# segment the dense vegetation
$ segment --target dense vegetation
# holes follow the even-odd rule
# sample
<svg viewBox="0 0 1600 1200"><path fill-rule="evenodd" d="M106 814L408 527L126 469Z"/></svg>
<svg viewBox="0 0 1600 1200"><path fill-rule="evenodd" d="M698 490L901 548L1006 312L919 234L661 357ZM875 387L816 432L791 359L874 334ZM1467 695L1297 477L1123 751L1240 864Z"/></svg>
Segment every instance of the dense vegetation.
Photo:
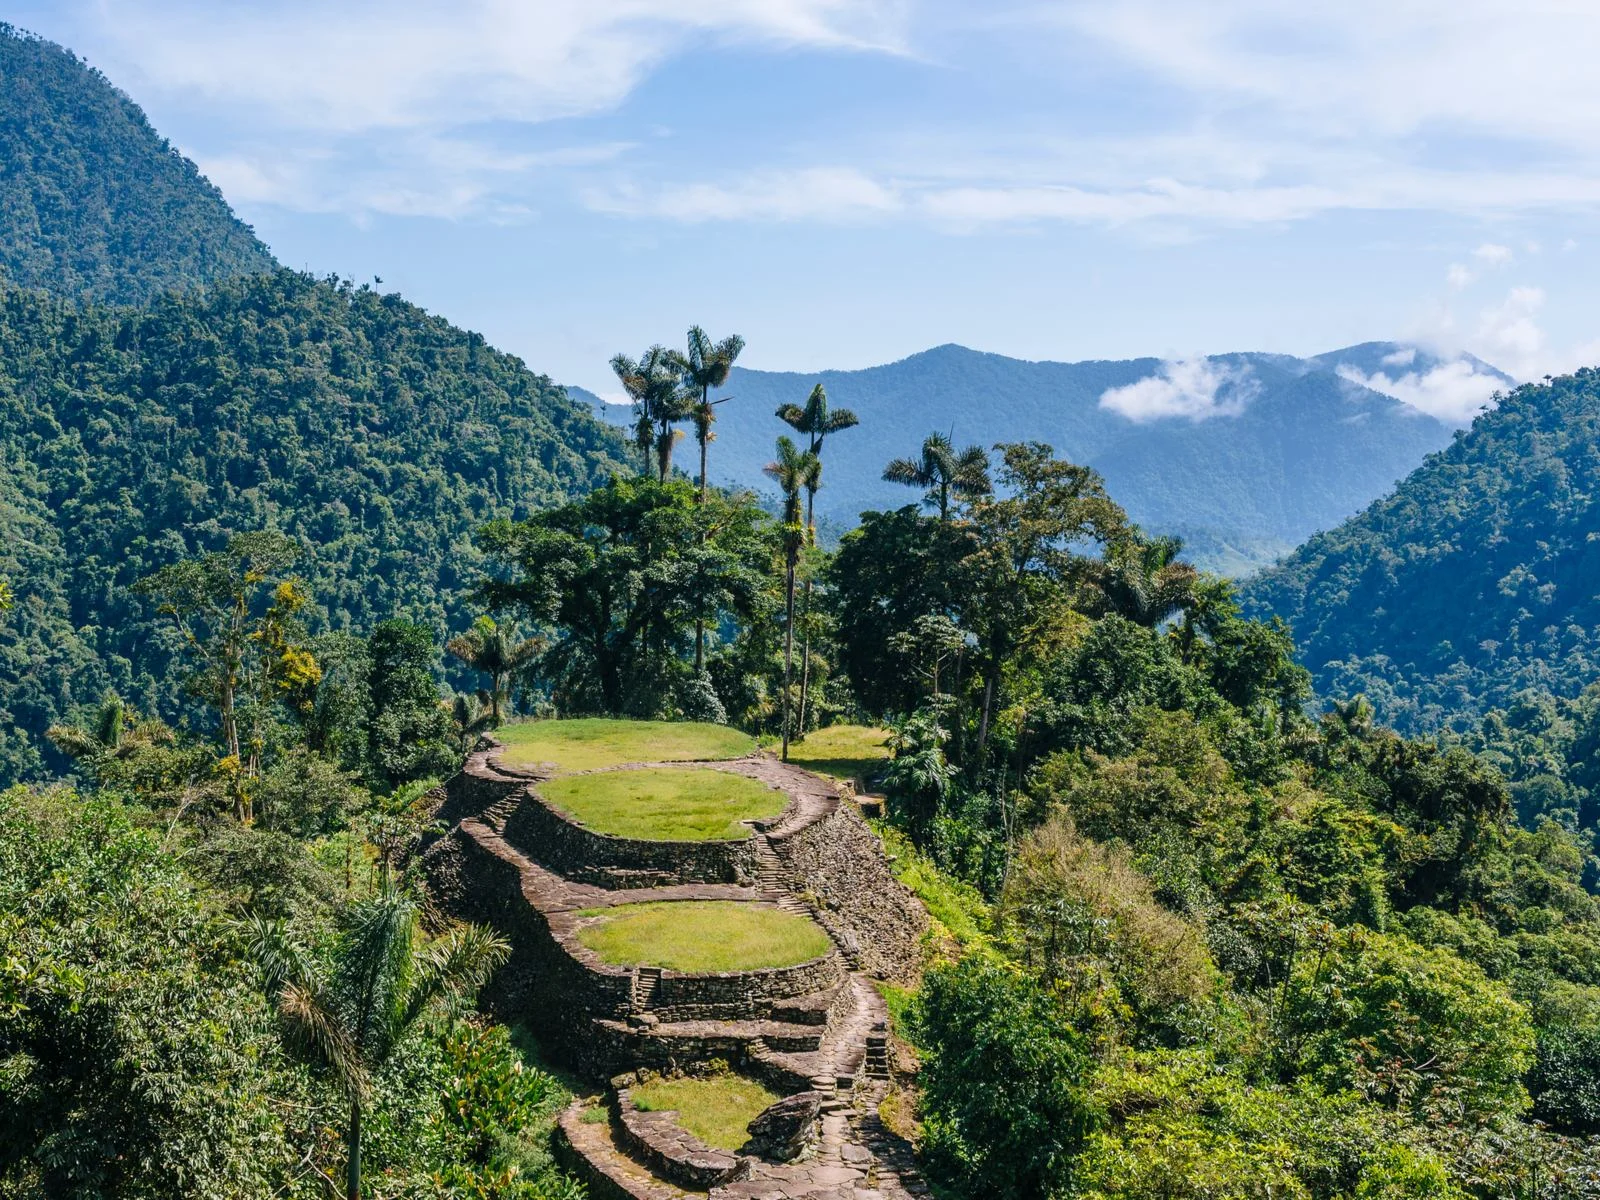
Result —
<svg viewBox="0 0 1600 1200"><path fill-rule="evenodd" d="M0 23L0 276L27 288L44 288L66 297L124 304L146 303L164 291L186 290L275 267L271 254L233 214L217 189L149 126L141 109L99 73L62 48Z"/></svg>
<svg viewBox="0 0 1600 1200"><path fill-rule="evenodd" d="M1043 440L1100 472L1134 519L1146 527L1184 535L1197 562L1211 569L1237 574L1266 565L1311 535L1357 512L1449 440L1449 427L1338 376L1341 363L1374 373L1392 345L1356 347L1311 359L1262 354L1218 355L1208 366L1223 382L1218 401L1244 411L1204 420L1170 417L1138 424L1099 403L1104 392L1161 374L1164 364L1154 359L1073 363L1028 362L946 345L894 363L857 371L826 371L814 376L733 367L710 471L713 481L759 488L774 436L786 430L771 414L783 403L800 403L817 379L836 404L848 406L874 433L841 438L816 508L824 522L848 530L863 510L889 508L904 501L879 476L890 453L883 432L940 430L959 442ZM1410 369L1426 370L1432 360L1422 353Z"/></svg>
<svg viewBox="0 0 1600 1200"><path fill-rule="evenodd" d="M296 569L313 598L304 618L313 630L366 632L391 615L424 620L437 635L465 631L476 614L465 595L481 569L472 534L487 520L516 518L594 487L624 454L621 440L518 360L393 296L285 271L215 287L204 295L162 298L145 311L83 307L0 287L0 578L10 579L16 604L0 632L0 784L62 767L41 740L44 730L115 690L140 709L193 718L174 660L181 641L131 584L194 551L218 549L232 532L270 528L288 535L302 551Z"/></svg>
<svg viewBox="0 0 1600 1200"><path fill-rule="evenodd" d="M1253 610L1277 612L1291 623L1320 692L1337 697L1364 695L1382 721L1412 732L1443 731L1489 753L1514 782L1519 807L1528 821L1546 814L1575 828L1593 829L1600 818L1600 794L1592 792L1597 694L1590 693L1600 660L1600 555L1595 545L1596 512L1589 482L1600 464L1600 374L1588 370L1513 392L1385 498L1345 525L1312 540L1281 566L1247 585L1244 596Z"/></svg>

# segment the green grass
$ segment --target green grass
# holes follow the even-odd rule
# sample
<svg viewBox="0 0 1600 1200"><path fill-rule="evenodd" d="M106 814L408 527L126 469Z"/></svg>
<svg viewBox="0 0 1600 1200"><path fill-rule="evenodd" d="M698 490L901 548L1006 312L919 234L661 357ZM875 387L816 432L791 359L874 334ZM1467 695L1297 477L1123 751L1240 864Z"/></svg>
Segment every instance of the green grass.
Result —
<svg viewBox="0 0 1600 1200"><path fill-rule="evenodd" d="M692 973L736 971L792 966L825 955L832 945L822 929L805 916L737 901L660 901L586 910L578 915L596 919L579 927L577 939L607 963L620 966L652 966Z"/></svg>
<svg viewBox="0 0 1600 1200"><path fill-rule="evenodd" d="M809 770L836 778L868 780L880 770L888 758L887 731L876 727L853 725L836 725L810 732L803 741L791 744L790 761Z"/></svg>
<svg viewBox="0 0 1600 1200"><path fill-rule="evenodd" d="M748 1139L748 1124L763 1110L778 1101L781 1097L754 1081L730 1073L701 1078L660 1079L634 1088L630 1092L635 1106L643 1111L676 1111L680 1125L707 1145L732 1152L738 1150Z"/></svg>
<svg viewBox="0 0 1600 1200"><path fill-rule="evenodd" d="M614 836L657 841L737 840L751 835L741 821L778 815L788 803L788 795L754 779L713 769L649 768L559 778L539 785L539 794L589 829Z"/></svg>
<svg viewBox="0 0 1600 1200"><path fill-rule="evenodd" d="M510 767L554 764L560 771L582 771L634 762L721 760L739 757L754 750L754 740L738 730L712 724L636 721L595 718L528 722L503 726L493 735L505 745L503 760Z"/></svg>

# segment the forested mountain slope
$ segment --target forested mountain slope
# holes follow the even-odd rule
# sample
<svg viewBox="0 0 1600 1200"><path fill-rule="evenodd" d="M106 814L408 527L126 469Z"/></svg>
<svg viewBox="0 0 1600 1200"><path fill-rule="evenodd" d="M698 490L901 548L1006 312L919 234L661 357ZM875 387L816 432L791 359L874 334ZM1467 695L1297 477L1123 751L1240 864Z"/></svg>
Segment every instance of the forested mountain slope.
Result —
<svg viewBox="0 0 1600 1200"><path fill-rule="evenodd" d="M950 432L958 444L1041 439L1078 462L1096 467L1135 519L1149 529L1185 535L1191 557L1204 566L1236 575L1267 564L1312 534L1354 514L1450 439L1449 426L1340 375L1341 366L1369 375L1383 358L1405 348L1371 342L1311 359L1265 354L1229 354L1175 367L1153 358L1072 363L1024 361L948 345L867 370L781 373L734 368L724 392L733 399L721 409L711 461L712 481L763 486L761 468L772 456L774 438L786 428L771 415L781 402L803 402L813 383L822 381L833 404L855 410L863 425L828 442L829 461L817 511L849 526L864 509L895 507L914 497L880 477L885 459L911 453L929 431ZM1107 391L1137 385L1205 410L1205 417L1140 415L1139 421L1105 401ZM1440 361L1417 350L1405 369L1424 372ZM1504 379L1492 367L1473 361L1473 369Z"/></svg>
<svg viewBox="0 0 1600 1200"><path fill-rule="evenodd" d="M273 258L248 227L235 218L219 191L151 127L139 107L98 72L65 49L0 23L0 273L21 286L46 288L66 296L122 303L143 303L162 291L187 288L275 267Z"/></svg>
<svg viewBox="0 0 1600 1200"><path fill-rule="evenodd" d="M320 605L313 626L362 629L398 613L459 632L476 616L465 596L481 572L472 533L494 517L525 517L537 508L587 492L617 465L623 451L616 434L519 360L394 296L281 270L215 286L203 295L161 297L147 310L79 307L16 288L0 289L0 578L10 579L17 601L0 628L0 786L41 767L43 729L112 688L140 706L159 701L169 717L182 706L181 671L150 604L128 590L138 578L195 550L217 548L230 532L276 527L306 548L300 569Z"/></svg>
<svg viewBox="0 0 1600 1200"><path fill-rule="evenodd" d="M1278 613L1288 620L1321 692L1337 697L1365 692L1382 719L1408 731L1471 726L1475 717L1527 689L1571 698L1596 679L1600 661L1600 499L1594 490L1600 469L1600 371L1586 370L1541 385L1518 389L1361 515L1309 541L1281 565L1245 585L1245 597L1253 611Z"/></svg>

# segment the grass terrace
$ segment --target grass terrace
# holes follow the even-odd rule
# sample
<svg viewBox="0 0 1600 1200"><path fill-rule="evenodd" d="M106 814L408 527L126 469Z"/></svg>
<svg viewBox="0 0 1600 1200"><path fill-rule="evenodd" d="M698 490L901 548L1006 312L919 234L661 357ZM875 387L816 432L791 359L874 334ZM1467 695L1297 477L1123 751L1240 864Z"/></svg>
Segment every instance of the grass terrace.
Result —
<svg viewBox="0 0 1600 1200"><path fill-rule="evenodd" d="M602 834L652 841L692 841L737 840L750 836L750 829L740 822L779 815L788 803L788 795L761 782L728 772L699 768L646 768L558 778L539 786L539 794L587 828Z"/></svg>
<svg viewBox="0 0 1600 1200"><path fill-rule="evenodd" d="M758 1114L782 1098L756 1082L730 1072L701 1078L660 1079L632 1088L630 1097L640 1111L676 1111L680 1126L709 1146L731 1152L737 1151L748 1139L748 1125Z"/></svg>
<svg viewBox="0 0 1600 1200"><path fill-rule="evenodd" d="M861 779L870 780L888 762L887 731L877 727L854 725L835 725L808 733L803 741L790 744L790 761L794 764L820 774L843 780Z"/></svg>
<svg viewBox="0 0 1600 1200"><path fill-rule="evenodd" d="M755 750L754 740L738 730L713 724L661 722L594 718L527 722L503 726L493 735L504 744L503 762L512 767L532 767L551 763L561 772L585 771L635 762L722 760L740 757Z"/></svg>
<svg viewBox="0 0 1600 1200"><path fill-rule="evenodd" d="M607 963L617 966L652 966L689 973L707 973L753 970L794 966L826 954L832 946L825 932L806 916L738 901L695 901L649 902L582 911L579 915L593 920L578 927L577 939Z"/></svg>

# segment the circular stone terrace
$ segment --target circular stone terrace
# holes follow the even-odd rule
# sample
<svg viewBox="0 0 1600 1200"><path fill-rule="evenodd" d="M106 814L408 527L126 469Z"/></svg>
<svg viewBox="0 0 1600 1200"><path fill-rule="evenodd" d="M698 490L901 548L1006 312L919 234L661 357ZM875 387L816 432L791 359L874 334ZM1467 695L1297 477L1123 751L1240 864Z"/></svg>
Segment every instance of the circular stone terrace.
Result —
<svg viewBox="0 0 1600 1200"><path fill-rule="evenodd" d="M563 1135L574 1164L604 1193L656 1200L684 1195L678 1185L727 1197L810 1196L871 1176L884 1196L922 1192L904 1149L877 1126L872 1098L883 1086L884 1002L859 966L863 940L886 909L908 927L878 962L905 967L923 923L921 911L890 875L879 846L819 760L809 771L762 754L748 736L722 726L586 719L505 726L447 789L446 808L460 817L450 841L465 852L457 879L444 881L464 916L492 920L513 937L522 1015L564 1043L557 1051L590 1072L656 1071L656 1084L634 1095L618 1076L605 1107L583 1100L562 1118ZM788 1130L806 1128L804 1162L746 1147L737 1137L741 1125ZM752 1098L783 1097L764 1124L750 1122ZM840 902L840 889L859 896L869 920ZM703 1077L706 1064L731 1063L737 1075ZM840 762L836 778L859 777L855 762ZM785 1136L751 1140L750 1147L790 1144Z"/></svg>

